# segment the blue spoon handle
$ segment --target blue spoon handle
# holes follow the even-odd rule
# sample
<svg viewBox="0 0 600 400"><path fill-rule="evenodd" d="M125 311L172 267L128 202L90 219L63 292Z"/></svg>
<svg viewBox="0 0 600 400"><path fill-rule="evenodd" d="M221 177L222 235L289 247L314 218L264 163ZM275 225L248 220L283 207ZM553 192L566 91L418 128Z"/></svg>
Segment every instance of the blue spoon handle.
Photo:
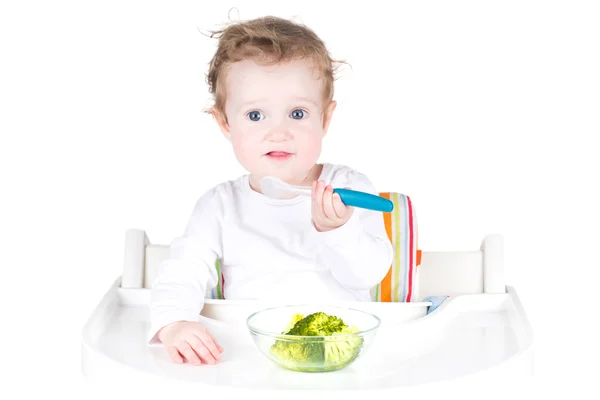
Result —
<svg viewBox="0 0 600 400"><path fill-rule="evenodd" d="M384 212L391 212L394 207L392 201L379 196L368 193L346 189L337 188L333 191L339 194L342 201L345 205Z"/></svg>

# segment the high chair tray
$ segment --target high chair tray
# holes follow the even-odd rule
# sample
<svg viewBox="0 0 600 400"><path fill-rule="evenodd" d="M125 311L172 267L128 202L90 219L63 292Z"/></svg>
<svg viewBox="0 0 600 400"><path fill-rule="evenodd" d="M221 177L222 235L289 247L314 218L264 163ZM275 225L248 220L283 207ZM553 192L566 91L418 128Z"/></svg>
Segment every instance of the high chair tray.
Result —
<svg viewBox="0 0 600 400"><path fill-rule="evenodd" d="M118 278L92 313L82 332L82 371L85 376L108 382L131 375L146 381L165 381L178 385L184 382L191 384L191 390L197 392L208 386L218 386L219 393L249 389L260 392L276 390L282 392L298 390L331 391L398 389L417 384L431 384L450 380L467 385L474 380L498 379L505 383L510 379L532 375L532 335L528 320L512 287L508 287L505 294L467 294L448 297L435 311L427 314L430 302L402 303L341 303L352 308L367 310L380 316L382 324L371 347L354 363L342 370L325 373L303 373L284 370L269 360L256 349L245 325L245 319L251 312L270 306L266 303L207 299L201 317L203 321L225 350L218 364L197 366L171 363L162 345L148 346L146 340L149 327L149 289L123 289Z"/></svg>

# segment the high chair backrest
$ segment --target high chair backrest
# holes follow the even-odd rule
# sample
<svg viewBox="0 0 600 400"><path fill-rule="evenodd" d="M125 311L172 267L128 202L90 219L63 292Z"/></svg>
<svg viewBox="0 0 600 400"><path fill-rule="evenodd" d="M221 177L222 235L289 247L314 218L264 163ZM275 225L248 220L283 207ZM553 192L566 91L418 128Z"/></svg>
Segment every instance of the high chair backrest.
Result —
<svg viewBox="0 0 600 400"><path fill-rule="evenodd" d="M490 293L505 293L503 269L503 241L500 235L485 236L478 250L457 252L422 252L418 247L418 235L416 215L412 200L408 196L393 192L381 192L381 196L390 199L394 204L394 211L382 214L387 234L394 248L394 258L386 277L371 290L372 301L387 302L409 302L420 301L429 296L449 296L461 294ZM169 254L169 246L152 244L143 230L132 229L127 232L124 264L121 287L138 288L150 288L161 263ZM222 298L222 279L215 289L208 289L204 297L218 299ZM219 261L215 259L215 267L221 277Z"/></svg>

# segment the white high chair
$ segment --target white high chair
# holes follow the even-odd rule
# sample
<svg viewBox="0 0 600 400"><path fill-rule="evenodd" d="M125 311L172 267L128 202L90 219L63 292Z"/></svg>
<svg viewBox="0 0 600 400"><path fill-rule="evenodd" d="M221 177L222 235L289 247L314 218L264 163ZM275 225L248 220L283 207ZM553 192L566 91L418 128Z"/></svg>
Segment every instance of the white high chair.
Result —
<svg viewBox="0 0 600 400"><path fill-rule="evenodd" d="M150 287L160 262L168 256L169 246L162 244L153 244L143 230L129 230L126 235L125 256L122 275L117 278L94 310L82 332L82 371L85 376L107 382L129 376L144 380L192 383L192 394L207 386L218 386L219 393L249 389L256 393L265 393L275 390L284 395L299 389L341 393L349 390L372 391L383 389L400 390L404 387L417 384L432 384L445 381L460 382L468 385L475 381L496 381L505 383L531 375L533 366L533 336L527 318L514 289L504 283L503 239L499 234L484 237L478 249L450 252L419 251L416 247L416 222L405 213L407 197L391 193L382 193L395 201L393 235L388 231L396 250L421 257L400 257L411 261L415 292L407 301L384 301L380 295L371 302L341 302L346 306L375 313L383 320L375 340L366 353L350 366L339 371L321 374L299 373L281 369L263 356L255 347L245 326L246 317L256 311L276 304L258 301L233 301L214 297L214 292L207 291L205 304L199 317L227 351L216 365L172 364L162 346L148 346L146 340L149 323ZM400 247L403 231L414 233L415 243L411 248ZM401 292L402 282L388 290ZM407 267L394 265L390 269Z"/></svg>

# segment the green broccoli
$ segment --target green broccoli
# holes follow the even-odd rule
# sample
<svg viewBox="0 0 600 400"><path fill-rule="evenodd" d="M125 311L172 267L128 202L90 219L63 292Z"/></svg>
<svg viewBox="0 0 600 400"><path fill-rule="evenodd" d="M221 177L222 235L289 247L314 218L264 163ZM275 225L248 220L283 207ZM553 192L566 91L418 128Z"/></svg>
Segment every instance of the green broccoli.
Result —
<svg viewBox="0 0 600 400"><path fill-rule="evenodd" d="M286 333L290 335L307 336L329 336L335 332L339 332L348 326L344 324L343 320L334 316L329 316L322 312L318 312L309 315L297 321L291 329Z"/></svg>
<svg viewBox="0 0 600 400"><path fill-rule="evenodd" d="M324 349L325 353L324 357L326 366L346 365L355 360L358 356L363 343L363 338L359 336L335 337L340 335L358 332L358 329L354 327L347 327L338 332L333 333L330 337L325 338L324 345Z"/></svg>
<svg viewBox="0 0 600 400"><path fill-rule="evenodd" d="M291 330L297 322L303 318L304 316L300 314L294 314L291 320L286 328L283 332L285 334Z"/></svg>
<svg viewBox="0 0 600 400"><path fill-rule="evenodd" d="M271 348L271 353L284 364L287 368L298 371L312 372L317 371L331 371L339 369L353 361L359 355L363 342L362 337L335 337L340 335L357 332L357 328L347 326L340 318L328 315L322 312L317 312L304 317L298 314L294 315L288 326L282 333L288 335L284 340L277 340ZM292 336L318 336L314 338L306 338L300 337L296 339Z"/></svg>
<svg viewBox="0 0 600 400"><path fill-rule="evenodd" d="M309 342L300 338L296 340L291 338L284 340L277 340L271 348L271 353L290 369L298 370L302 370L302 368L317 369L319 365L323 365L324 361L324 348L322 343L322 339L314 339Z"/></svg>

